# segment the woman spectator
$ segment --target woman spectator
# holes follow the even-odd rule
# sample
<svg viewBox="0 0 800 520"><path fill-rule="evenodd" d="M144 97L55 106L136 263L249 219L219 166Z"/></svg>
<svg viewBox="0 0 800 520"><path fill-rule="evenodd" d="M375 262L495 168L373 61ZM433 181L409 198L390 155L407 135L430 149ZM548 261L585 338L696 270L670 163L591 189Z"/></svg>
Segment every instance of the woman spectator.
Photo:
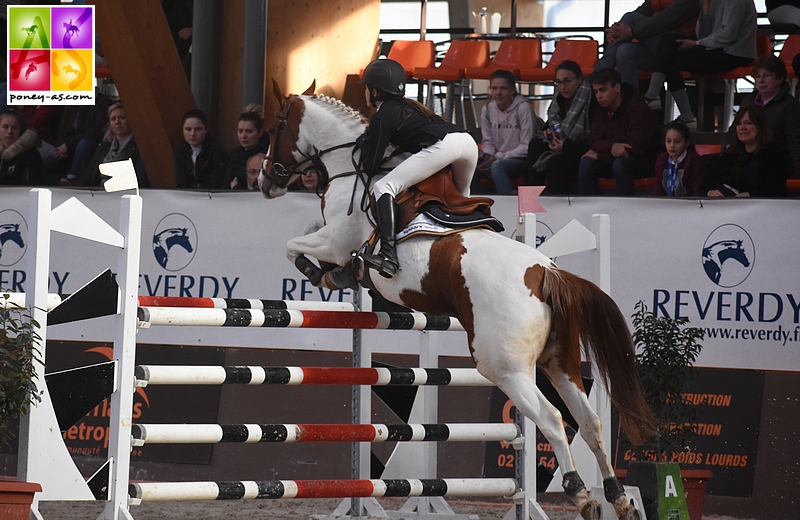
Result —
<svg viewBox="0 0 800 520"><path fill-rule="evenodd" d="M527 148L536 129L536 115L528 99L517 94L514 75L506 70L497 70L489 76L491 101L483 107L481 114L482 152L478 160L478 171L484 174L490 173L498 194L509 194L512 190L511 177L524 177L530 168L527 158Z"/></svg>
<svg viewBox="0 0 800 520"><path fill-rule="evenodd" d="M709 169L709 188L707 193L708 197L747 197L751 196L770 197L786 196L786 180L788 176L789 168L784 152L771 143L771 129L767 118L762 109L752 104L740 109L735 115L730 134L730 142L726 151L712 163Z"/></svg>
<svg viewBox="0 0 800 520"><path fill-rule="evenodd" d="M24 185L33 186L42 184L43 176L43 161L36 147L39 139L33 131L33 142L25 143L19 142L26 139L30 140L26 121L19 112L12 108L9 108L0 113L0 142L3 152L0 156L0 185ZM11 157L7 157L7 151L17 150Z"/></svg>
<svg viewBox="0 0 800 520"><path fill-rule="evenodd" d="M146 171L131 130L128 124L124 108L121 102L116 102L108 108L108 128L101 143L97 148L82 176L75 183L79 186L102 186L103 180L99 168L100 164L131 159L137 176L139 187L151 187Z"/></svg>
<svg viewBox="0 0 800 520"><path fill-rule="evenodd" d="M178 145L175 151L175 165L176 187L180 189L222 189L224 177L228 162L228 155L224 148L209 135L208 128L208 120L204 112L200 110L194 109L186 112L183 117L183 130L184 142Z"/></svg>
<svg viewBox="0 0 800 520"><path fill-rule="evenodd" d="M792 97L790 86L787 81L787 73L785 65L781 59L771 54L759 56L753 63L752 69L756 90L753 95L745 98L741 104L744 106L752 103L762 108L770 124L772 132L772 143L783 150L787 155L795 175L800 175L800 103Z"/></svg>
<svg viewBox="0 0 800 520"><path fill-rule="evenodd" d="M753 0L703 0L696 28L697 40L678 38L666 35L660 40L650 84L645 96L652 108L660 108L660 91L665 80L680 112L678 120L696 128L696 121L690 105L681 71L700 72L707 74L717 74L748 65L756 56L757 15Z"/></svg>
<svg viewBox="0 0 800 520"><path fill-rule="evenodd" d="M705 193L706 177L706 164L703 158L697 154L692 143L690 130L685 124L674 121L665 126L664 137L666 151L657 158L655 168L655 182L652 195L683 196L701 196Z"/></svg>
<svg viewBox="0 0 800 520"><path fill-rule="evenodd" d="M229 160L223 182L223 189L247 190L246 167L248 159L256 153L266 153L269 143L263 131L264 120L260 112L260 107L250 105L248 109L240 115L237 124L237 135L240 145L232 150L229 155Z"/></svg>
<svg viewBox="0 0 800 520"><path fill-rule="evenodd" d="M532 139L528 151L529 160L534 164L530 185L547 185L545 194L568 194L570 183L577 181L579 164L582 156L589 148L590 123L597 105L591 86L584 79L579 65L573 61L567 60L557 65L555 85L556 91L548 109L548 120L543 134Z"/></svg>

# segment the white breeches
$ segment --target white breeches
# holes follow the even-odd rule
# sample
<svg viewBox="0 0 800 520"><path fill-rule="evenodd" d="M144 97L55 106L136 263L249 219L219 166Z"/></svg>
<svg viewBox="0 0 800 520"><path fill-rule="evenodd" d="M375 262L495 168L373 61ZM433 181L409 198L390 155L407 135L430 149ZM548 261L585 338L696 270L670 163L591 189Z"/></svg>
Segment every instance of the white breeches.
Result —
<svg viewBox="0 0 800 520"><path fill-rule="evenodd" d="M449 134L434 144L410 156L382 178L376 181L373 190L376 200L382 195L388 193L395 197L403 191L434 174L451 164L454 184L459 191L467 197L470 193L470 184L477 164L478 152L477 146L471 135L465 132L458 132Z"/></svg>

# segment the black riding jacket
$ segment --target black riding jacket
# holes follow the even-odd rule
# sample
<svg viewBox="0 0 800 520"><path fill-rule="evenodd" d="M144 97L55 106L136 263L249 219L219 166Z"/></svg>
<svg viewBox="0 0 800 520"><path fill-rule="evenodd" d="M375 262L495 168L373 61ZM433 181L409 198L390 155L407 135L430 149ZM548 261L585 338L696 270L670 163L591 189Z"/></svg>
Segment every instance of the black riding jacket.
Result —
<svg viewBox="0 0 800 520"><path fill-rule="evenodd" d="M371 177L379 173L385 152L389 144L393 144L404 152L417 153L422 149L435 143L450 133L464 131L460 128L448 122L442 120L432 121L413 108L397 100L388 100L383 102L377 112L371 117L369 127L357 141L361 149L360 164L364 171Z"/></svg>

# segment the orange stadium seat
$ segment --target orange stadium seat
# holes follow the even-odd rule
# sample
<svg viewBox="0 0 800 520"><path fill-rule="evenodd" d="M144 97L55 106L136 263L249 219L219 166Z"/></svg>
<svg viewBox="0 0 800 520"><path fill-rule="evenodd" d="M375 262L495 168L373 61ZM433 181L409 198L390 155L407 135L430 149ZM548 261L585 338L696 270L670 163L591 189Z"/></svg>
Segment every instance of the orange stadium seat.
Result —
<svg viewBox="0 0 800 520"><path fill-rule="evenodd" d="M557 66L562 62L566 60L574 61L580 65L583 75L587 76L593 72L594 66L598 59L599 45L597 41L593 39L588 40L566 39L561 39L556 43L554 51L549 61L545 67L522 68L520 72L520 79L524 81L535 82L546 82L555 80L555 71Z"/></svg>
<svg viewBox="0 0 800 520"><path fill-rule="evenodd" d="M514 38L502 40L491 62L486 67L468 67L465 71L465 77L471 79L487 79L495 70L509 70L514 76L519 77L521 68L541 68L542 63L541 40L534 38L519 39Z"/></svg>

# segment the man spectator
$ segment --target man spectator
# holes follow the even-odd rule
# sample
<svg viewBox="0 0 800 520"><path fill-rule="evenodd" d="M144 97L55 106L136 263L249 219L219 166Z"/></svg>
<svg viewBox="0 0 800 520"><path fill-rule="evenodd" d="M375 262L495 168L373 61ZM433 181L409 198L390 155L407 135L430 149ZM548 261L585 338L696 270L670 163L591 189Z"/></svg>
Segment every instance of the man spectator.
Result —
<svg viewBox="0 0 800 520"><path fill-rule="evenodd" d="M638 69L652 70L660 36L670 32L691 37L695 35L695 25L700 6L696 0L647 0L634 11L625 14L607 30L605 52L595 65L595 72L605 68L617 68L624 82L638 87Z"/></svg>
<svg viewBox="0 0 800 520"><path fill-rule="evenodd" d="M583 155L579 167L579 194L595 194L597 177L613 177L616 181L619 195L631 195L635 194L634 179L654 175L655 153L657 148L658 124L643 95L629 84L621 82L620 74L612 69L603 69L590 76L590 82L599 105L592 122L589 140L589 150Z"/></svg>

